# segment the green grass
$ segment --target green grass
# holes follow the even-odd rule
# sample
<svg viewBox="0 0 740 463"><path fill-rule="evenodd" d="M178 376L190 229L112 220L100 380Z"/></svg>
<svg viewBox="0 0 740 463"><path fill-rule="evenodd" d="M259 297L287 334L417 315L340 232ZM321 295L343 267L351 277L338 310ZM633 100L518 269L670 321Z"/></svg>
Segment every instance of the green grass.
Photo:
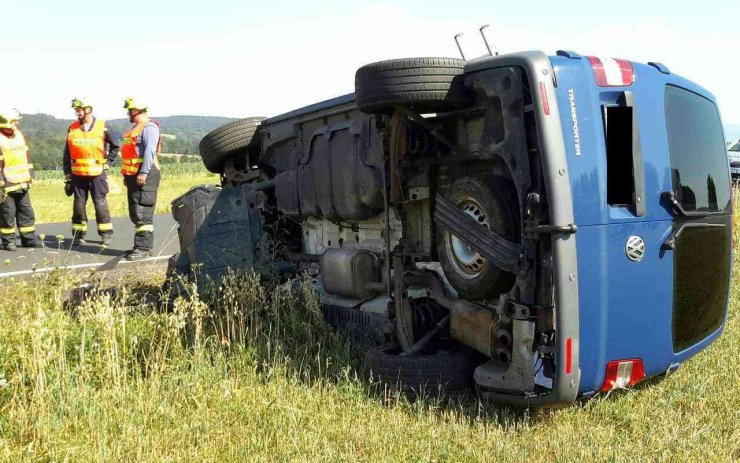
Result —
<svg viewBox="0 0 740 463"><path fill-rule="evenodd" d="M36 179L30 190L32 203L36 217L36 224L70 221L72 213L72 198L65 195L63 190L64 186L63 173L59 171L41 171L36 173ZM170 202L193 186L209 183L216 184L220 182L218 176L210 173L199 163L187 163L181 164L170 163L162 165L162 175L155 212L160 213L168 213L170 209ZM107 197L112 217L128 216L126 189L123 183L121 175L111 169L109 176L110 192ZM87 212L89 220L94 220L95 216L92 201L88 200Z"/></svg>
<svg viewBox="0 0 740 463"><path fill-rule="evenodd" d="M426 398L413 403L375 385L362 369L361 350L325 328L313 293L283 285L267 288L250 278L233 278L212 297L203 295L176 302L172 313L160 312L156 303L163 272L154 267L117 275L56 273L22 281L5 281L0 288L0 461L21 461L368 461L639 462L648 461L727 462L740 460L740 401L736 389L740 383L740 370L734 363L740 352L740 287L733 282L727 330L717 342L665 378L559 410L520 410L478 402L471 393L442 399ZM95 281L118 290L113 296L103 293L80 305L68 292L79 281Z"/></svg>

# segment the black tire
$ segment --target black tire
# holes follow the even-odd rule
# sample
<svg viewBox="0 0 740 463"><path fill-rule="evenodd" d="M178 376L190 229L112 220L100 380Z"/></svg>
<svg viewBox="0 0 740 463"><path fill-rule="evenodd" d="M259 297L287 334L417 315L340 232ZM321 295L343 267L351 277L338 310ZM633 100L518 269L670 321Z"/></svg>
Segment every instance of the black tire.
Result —
<svg viewBox="0 0 740 463"><path fill-rule="evenodd" d="M181 252L177 252L168 259L168 264L166 272L166 279L181 277L186 278L188 274L189 270L189 259L187 254L182 254Z"/></svg>
<svg viewBox="0 0 740 463"><path fill-rule="evenodd" d="M365 113L384 113L391 112L395 106L404 106L421 113L434 112L464 108L472 104L475 97L474 93L465 87L463 79L465 61L452 58L407 58L371 63L358 69L355 78L355 90L358 108Z"/></svg>
<svg viewBox="0 0 740 463"><path fill-rule="evenodd" d="M187 292L186 285L189 281L190 267L190 262L187 253L177 252L168 259L168 264L163 289L163 293L168 295L167 299L168 305L168 310L172 308L171 305L177 297Z"/></svg>
<svg viewBox="0 0 740 463"><path fill-rule="evenodd" d="M519 219L517 196L511 182L504 178L491 175L460 177L449 188L445 195L446 199L469 213L490 229L511 241L520 242ZM462 297L475 300L494 298L511 289L515 281L515 275L499 268L464 245L444 227L438 226L436 232L436 240L438 256L444 272L449 281L459 292Z"/></svg>
<svg viewBox="0 0 740 463"><path fill-rule="evenodd" d="M200 141L199 149L204 165L210 172L217 173L224 173L224 163L229 157L248 152L259 139L255 136L261 123L266 118L260 117L251 117L228 123L210 132Z"/></svg>
<svg viewBox="0 0 740 463"><path fill-rule="evenodd" d="M482 362L480 354L455 341L445 340L437 340L430 343L425 353L412 356L400 356L402 349L399 344L394 343L386 344L372 348L365 355L366 362L374 378L378 379L381 383L399 389L411 397L426 394L448 393L457 390L469 387L472 382L474 370Z"/></svg>

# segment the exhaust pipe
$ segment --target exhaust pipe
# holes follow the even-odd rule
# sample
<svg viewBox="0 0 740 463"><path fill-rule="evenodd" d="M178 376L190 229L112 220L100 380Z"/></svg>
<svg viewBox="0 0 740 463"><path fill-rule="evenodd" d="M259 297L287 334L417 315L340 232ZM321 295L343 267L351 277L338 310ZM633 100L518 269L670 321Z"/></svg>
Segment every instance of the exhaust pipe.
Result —
<svg viewBox="0 0 740 463"><path fill-rule="evenodd" d="M446 293L440 280L434 274L426 273L421 277L416 277L414 283L426 282L431 288L431 296L437 303L450 310L450 334L457 340L489 357L494 358L506 363L511 359L511 348L513 344L513 339L509 330L499 324L498 314L489 309L478 306L465 300L453 298Z"/></svg>

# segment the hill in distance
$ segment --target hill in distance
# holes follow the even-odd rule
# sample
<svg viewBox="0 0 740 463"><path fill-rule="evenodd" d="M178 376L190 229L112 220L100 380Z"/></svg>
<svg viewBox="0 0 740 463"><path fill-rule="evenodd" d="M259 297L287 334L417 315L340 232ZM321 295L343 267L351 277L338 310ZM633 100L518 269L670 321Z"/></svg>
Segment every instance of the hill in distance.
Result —
<svg viewBox="0 0 740 463"><path fill-rule="evenodd" d="M159 118L153 118L160 124L163 133L173 135L179 139L200 141L205 134L218 127L234 120L235 119L225 117L181 115L183 116L171 116ZM21 122L21 127L24 133L29 136L47 136L57 134L64 135L74 119L58 119L53 116L45 114L25 114ZM121 119L108 120L111 126L121 133L131 126L128 119ZM196 154L197 151L190 153L177 153L180 154Z"/></svg>
<svg viewBox="0 0 740 463"><path fill-rule="evenodd" d="M58 119L53 116L45 114L24 114L20 124L21 129L28 140L31 155L35 166L39 169L60 169L62 164L62 156L68 128L74 119ZM198 145L203 136L214 129L234 120L226 117L181 115L154 118L160 125L163 134L171 135L175 138L168 137L163 139L162 152L187 155L198 155ZM131 125L127 119L108 120L115 138L119 138Z"/></svg>

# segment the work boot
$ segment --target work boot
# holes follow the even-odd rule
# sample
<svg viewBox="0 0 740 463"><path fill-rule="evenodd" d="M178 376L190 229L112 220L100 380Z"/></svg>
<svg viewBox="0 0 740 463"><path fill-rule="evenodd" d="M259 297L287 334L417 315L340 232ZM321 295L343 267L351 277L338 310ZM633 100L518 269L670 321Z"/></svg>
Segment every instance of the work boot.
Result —
<svg viewBox="0 0 740 463"><path fill-rule="evenodd" d="M3 245L3 248L8 251L16 251L17 249L16 243L12 242L8 242Z"/></svg>
<svg viewBox="0 0 740 463"><path fill-rule="evenodd" d="M106 246L107 247L111 245L111 239L112 239L111 235L103 235L102 237L101 235L102 242L102 246Z"/></svg>
<svg viewBox="0 0 740 463"><path fill-rule="evenodd" d="M22 247L27 248L42 248L43 246L43 244L41 242L37 241L34 241L30 242L22 243Z"/></svg>
<svg viewBox="0 0 740 463"><path fill-rule="evenodd" d="M78 235L74 235L72 239L72 246L75 246L87 244L87 241L82 237Z"/></svg>
<svg viewBox="0 0 740 463"><path fill-rule="evenodd" d="M136 261L145 259L151 257L151 251L143 249L134 249L125 256L126 261Z"/></svg>

